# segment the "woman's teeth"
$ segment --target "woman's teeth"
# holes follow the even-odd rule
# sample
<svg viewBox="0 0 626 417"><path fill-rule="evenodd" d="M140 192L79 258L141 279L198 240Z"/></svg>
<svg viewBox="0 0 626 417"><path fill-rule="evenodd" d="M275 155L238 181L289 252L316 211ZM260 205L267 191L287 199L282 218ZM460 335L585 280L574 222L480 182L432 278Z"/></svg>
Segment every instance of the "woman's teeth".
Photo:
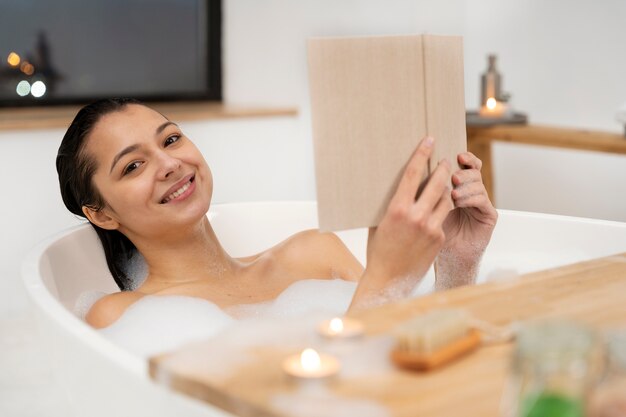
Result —
<svg viewBox="0 0 626 417"><path fill-rule="evenodd" d="M191 184L191 180L190 180L177 190L175 191L164 199L163 198L162 204L166 203L182 194L189 188Z"/></svg>

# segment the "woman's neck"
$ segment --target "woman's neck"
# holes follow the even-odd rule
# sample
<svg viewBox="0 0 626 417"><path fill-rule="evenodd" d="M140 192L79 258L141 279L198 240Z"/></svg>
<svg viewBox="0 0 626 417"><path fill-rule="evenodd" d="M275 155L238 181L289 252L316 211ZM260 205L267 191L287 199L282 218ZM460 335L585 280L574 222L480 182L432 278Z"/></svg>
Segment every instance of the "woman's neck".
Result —
<svg viewBox="0 0 626 417"><path fill-rule="evenodd" d="M219 242L206 216L201 223L195 229L188 232L174 237L170 237L165 241L158 239L151 239L144 242L138 242L137 248L142 254L148 267L149 272L148 276L142 285L143 289L160 289L176 285L194 282L219 280L220 281L233 278L237 270L238 262L228 255Z"/></svg>

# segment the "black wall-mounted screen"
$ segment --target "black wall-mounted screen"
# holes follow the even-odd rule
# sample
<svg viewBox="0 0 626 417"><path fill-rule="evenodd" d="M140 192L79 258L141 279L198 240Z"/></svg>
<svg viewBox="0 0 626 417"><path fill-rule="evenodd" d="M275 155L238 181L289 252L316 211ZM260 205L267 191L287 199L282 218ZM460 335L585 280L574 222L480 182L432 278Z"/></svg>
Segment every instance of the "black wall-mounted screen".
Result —
<svg viewBox="0 0 626 417"><path fill-rule="evenodd" d="M221 0L0 0L0 106L29 106L82 103L105 97L133 97L148 101L191 100L221 100Z"/></svg>

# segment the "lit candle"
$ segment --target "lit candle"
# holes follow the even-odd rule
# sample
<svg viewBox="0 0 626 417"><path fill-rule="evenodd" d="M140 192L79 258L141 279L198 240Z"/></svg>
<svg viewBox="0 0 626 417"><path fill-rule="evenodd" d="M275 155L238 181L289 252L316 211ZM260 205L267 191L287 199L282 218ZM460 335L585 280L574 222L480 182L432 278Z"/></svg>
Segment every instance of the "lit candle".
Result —
<svg viewBox="0 0 626 417"><path fill-rule="evenodd" d="M484 105L480 110L479 115L485 117L502 117L506 111L506 104L502 102L497 101L494 97L489 97Z"/></svg>
<svg viewBox="0 0 626 417"><path fill-rule="evenodd" d="M336 317L322 322L318 327L318 332L323 336L330 338L349 338L362 335L364 330L362 323L356 320L348 318L342 318Z"/></svg>
<svg viewBox="0 0 626 417"><path fill-rule="evenodd" d="M339 361L334 357L329 355L319 354L312 348L308 348L303 350L300 354L293 355L286 358L283 363L283 369L288 375L299 378L306 379L317 379L329 377L338 373L340 366Z"/></svg>

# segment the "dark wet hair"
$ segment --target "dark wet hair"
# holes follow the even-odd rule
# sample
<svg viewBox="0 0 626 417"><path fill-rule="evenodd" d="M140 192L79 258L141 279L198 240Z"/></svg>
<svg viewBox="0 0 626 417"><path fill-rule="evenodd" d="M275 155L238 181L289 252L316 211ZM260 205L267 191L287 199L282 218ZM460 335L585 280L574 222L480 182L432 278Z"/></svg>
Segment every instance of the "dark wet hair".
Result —
<svg viewBox="0 0 626 417"><path fill-rule="evenodd" d="M106 204L99 192L94 185L92 178L96 169L96 162L85 151L86 140L99 120L105 115L122 110L129 104L142 104L139 100L128 98L111 98L97 101L87 105L78 112L64 136L57 154L56 165L63 202L70 212L86 219L81 207L85 206L97 211L103 208ZM119 231L103 229L91 223L97 233L104 250L108 267L116 283L122 291L132 289L132 280L125 268L138 251L133 243Z"/></svg>

